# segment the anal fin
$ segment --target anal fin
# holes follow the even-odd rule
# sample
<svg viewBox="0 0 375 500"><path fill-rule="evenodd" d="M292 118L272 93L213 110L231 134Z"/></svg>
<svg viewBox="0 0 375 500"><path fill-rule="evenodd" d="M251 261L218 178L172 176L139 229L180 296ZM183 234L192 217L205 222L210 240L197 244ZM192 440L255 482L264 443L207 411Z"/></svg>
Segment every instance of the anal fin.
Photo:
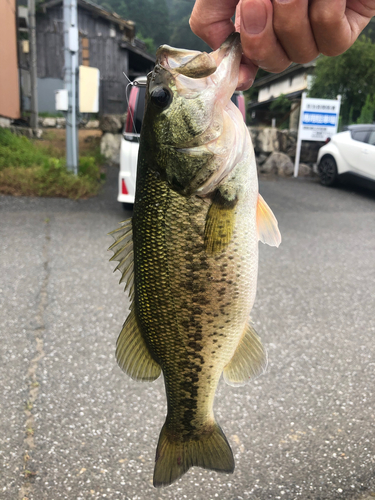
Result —
<svg viewBox="0 0 375 500"><path fill-rule="evenodd" d="M237 386L244 385L249 379L257 376L265 371L267 364L267 355L259 337L252 326L253 325L247 324L244 334L231 360L224 369L223 376L226 383L233 386Z"/></svg>
<svg viewBox="0 0 375 500"><path fill-rule="evenodd" d="M161 373L161 369L158 363L152 357L148 349L140 331L133 308L125 322L117 341L116 354L117 361L122 370L126 372L129 376L135 380L144 381L152 381L157 379Z"/></svg>

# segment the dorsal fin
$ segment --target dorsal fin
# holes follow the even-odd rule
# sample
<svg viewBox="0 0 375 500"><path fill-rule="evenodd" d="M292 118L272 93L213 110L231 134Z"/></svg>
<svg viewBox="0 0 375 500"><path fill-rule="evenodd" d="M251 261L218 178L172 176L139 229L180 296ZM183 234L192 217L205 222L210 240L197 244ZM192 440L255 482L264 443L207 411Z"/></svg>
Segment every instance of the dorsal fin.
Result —
<svg viewBox="0 0 375 500"><path fill-rule="evenodd" d="M133 252L132 225L132 219L129 219L120 223L120 227L110 233L108 233L114 237L115 241L109 248L108 250L112 250L114 254L109 261L118 261L119 263L113 271L119 270L121 273L121 278L119 283L126 281L125 290L130 289L129 295L132 297L133 291L133 287L134 275L133 271L134 267Z"/></svg>
<svg viewBox="0 0 375 500"><path fill-rule="evenodd" d="M258 238L261 242L269 245L278 247L281 242L281 236L280 232L278 228L278 223L272 211L261 195L259 193L258 197L256 219L258 235Z"/></svg>

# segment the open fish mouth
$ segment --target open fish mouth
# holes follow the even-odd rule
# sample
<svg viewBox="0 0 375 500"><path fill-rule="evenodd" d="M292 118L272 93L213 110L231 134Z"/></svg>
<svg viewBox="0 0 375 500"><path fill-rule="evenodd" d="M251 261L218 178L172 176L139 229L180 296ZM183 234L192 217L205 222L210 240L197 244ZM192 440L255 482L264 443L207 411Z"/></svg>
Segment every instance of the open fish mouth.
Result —
<svg viewBox="0 0 375 500"><path fill-rule="evenodd" d="M232 170L243 153L243 146L246 142L243 118L238 109L231 100L232 95L237 86L240 62L242 51L239 33L232 33L219 48L211 53L175 49L165 46L160 47L157 54L159 64L172 75L176 88L179 95L188 99L193 99L199 95L205 102L210 101L215 103L212 109L212 118L202 133L181 144L173 146L177 151L189 155L197 155L208 154L213 157L215 166L209 178L197 188L196 195L203 196L208 194L226 178Z"/></svg>
<svg viewBox="0 0 375 500"><path fill-rule="evenodd" d="M231 89L228 101L237 86L239 69L239 64L242 54L242 47L240 41L240 33L233 32L217 50L210 53L173 48L167 45L162 45L158 50L156 54L157 57L156 66L160 65L164 69L169 72L175 80L177 90L179 94L188 98L195 97L196 93L203 92L207 87L214 86L217 94L217 98L221 98L221 94L227 96L229 92L219 92L220 87L230 87Z"/></svg>
<svg viewBox="0 0 375 500"><path fill-rule="evenodd" d="M196 51L192 50L178 49L163 44L158 50L156 54L157 58L157 63L170 72L175 76L182 75L194 79L198 79L207 77L215 73L222 62L230 56L242 54L242 50L240 42L240 37L239 33L233 32L217 50L210 53Z"/></svg>

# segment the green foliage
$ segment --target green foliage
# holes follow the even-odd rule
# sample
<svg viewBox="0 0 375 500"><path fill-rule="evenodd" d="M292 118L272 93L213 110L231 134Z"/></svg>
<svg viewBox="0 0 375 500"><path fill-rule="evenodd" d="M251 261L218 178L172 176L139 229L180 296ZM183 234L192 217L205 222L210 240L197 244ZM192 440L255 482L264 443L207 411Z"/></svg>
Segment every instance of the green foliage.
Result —
<svg viewBox="0 0 375 500"><path fill-rule="evenodd" d="M368 95L375 95L375 46L369 38L362 36L343 54L334 58L322 56L318 61L315 72L315 77L309 95L311 97L315 97L335 99L339 93L342 97L341 112L343 125L349 124L358 120Z"/></svg>
<svg viewBox="0 0 375 500"><path fill-rule="evenodd" d="M291 103L289 99L284 95L286 94L282 94L270 104L270 111L272 112L273 116L276 120L277 126L283 130L289 126L289 114L291 110Z"/></svg>
<svg viewBox="0 0 375 500"><path fill-rule="evenodd" d="M190 16L194 6L195 0L168 0L167 2L169 5L170 19L172 23L176 23L187 16Z"/></svg>
<svg viewBox="0 0 375 500"><path fill-rule="evenodd" d="M169 42L170 32L169 11L165 0L98 0L101 5L108 10L114 11L122 17L136 22L136 37L140 32L146 39L151 38L156 47Z"/></svg>
<svg viewBox="0 0 375 500"><path fill-rule="evenodd" d="M282 94L274 100L270 105L270 110L275 112L279 114L283 114L288 113L289 110L290 112L291 104L290 100L284 95L286 94Z"/></svg>
<svg viewBox="0 0 375 500"><path fill-rule="evenodd" d="M171 31L170 43L172 46L194 50L205 51L211 51L210 47L192 32L189 25L189 21L192 10L194 6L195 0L167 0L170 7L170 15Z"/></svg>
<svg viewBox="0 0 375 500"><path fill-rule="evenodd" d="M361 110L361 112L359 118L357 119L357 123L360 124L367 123L365 124L372 123L374 119L375 104L374 100L374 96L370 95L367 95L365 103Z"/></svg>
<svg viewBox="0 0 375 500"><path fill-rule="evenodd" d="M122 0L103 0L99 2L102 7L111 12L115 12L120 16L125 19L129 19L129 14L126 2Z"/></svg>
<svg viewBox="0 0 375 500"><path fill-rule="evenodd" d="M153 39L150 37L144 37L141 32L137 32L137 38L144 42L146 46L147 51L151 54L155 54L156 50L155 44Z"/></svg>
<svg viewBox="0 0 375 500"><path fill-rule="evenodd" d="M104 174L100 172L100 167L99 169L98 163L95 157L87 156L79 158L79 177L87 177L93 180L100 181L98 180L104 179Z"/></svg>
<svg viewBox="0 0 375 500"><path fill-rule="evenodd" d="M67 170L64 158L51 157L48 149L39 148L30 140L23 136L14 135L8 129L0 129L0 193L7 194L29 196L49 196L66 197L74 199L96 195L100 187L100 181L103 177L99 168L100 152L92 156L83 156L79 162L79 175L77 176Z"/></svg>
<svg viewBox="0 0 375 500"><path fill-rule="evenodd" d="M11 133L9 129L0 128L0 170L5 167L12 166L18 166L22 165L25 169L34 165L41 165L46 158L46 153L36 148L35 148L30 140L24 136L18 136Z"/></svg>
<svg viewBox="0 0 375 500"><path fill-rule="evenodd" d="M211 50L209 46L198 37L191 31L189 23L190 13L177 22L173 23L174 27L172 34L170 38L170 44L175 47L183 48L193 50L206 51L210 52Z"/></svg>
<svg viewBox="0 0 375 500"><path fill-rule="evenodd" d="M169 44L173 46L195 50L207 51L211 49L199 38L192 33L189 24L189 20L195 1L196 0L98 0L101 5L109 10L115 11L124 18L132 20L136 23L136 36L146 43L147 49L150 53L154 53L156 48L162 44Z"/></svg>

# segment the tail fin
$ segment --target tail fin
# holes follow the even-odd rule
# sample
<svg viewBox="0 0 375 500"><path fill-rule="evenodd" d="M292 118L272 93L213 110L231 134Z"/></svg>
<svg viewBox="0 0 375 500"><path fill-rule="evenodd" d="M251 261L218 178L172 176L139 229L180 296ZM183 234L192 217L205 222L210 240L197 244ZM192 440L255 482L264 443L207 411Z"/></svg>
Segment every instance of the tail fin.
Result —
<svg viewBox="0 0 375 500"><path fill-rule="evenodd" d="M165 424L160 434L156 455L153 483L155 487L168 486L178 479L193 466L197 466L221 472L233 473L235 464L232 451L228 442L223 432L216 422L210 435L203 434L197 439L183 442L169 439Z"/></svg>

